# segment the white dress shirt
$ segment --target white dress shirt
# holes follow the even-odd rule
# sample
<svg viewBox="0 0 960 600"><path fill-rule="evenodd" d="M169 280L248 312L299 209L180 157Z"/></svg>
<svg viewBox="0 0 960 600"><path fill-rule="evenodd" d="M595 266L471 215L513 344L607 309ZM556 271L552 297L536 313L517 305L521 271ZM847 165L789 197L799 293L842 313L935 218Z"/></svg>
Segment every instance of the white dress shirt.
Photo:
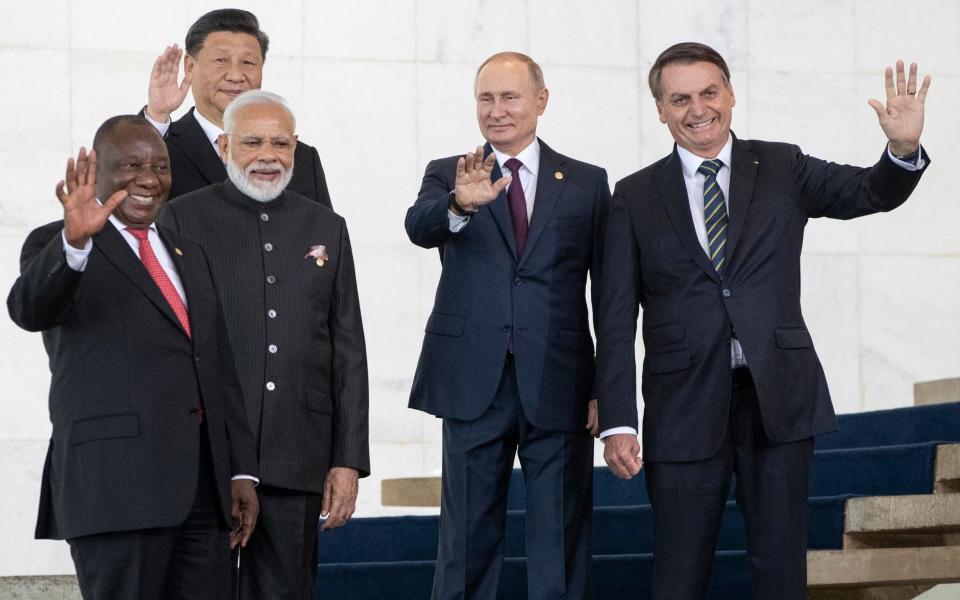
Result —
<svg viewBox="0 0 960 600"><path fill-rule="evenodd" d="M681 161L684 180L687 192L689 206L694 227L698 240L705 253L709 257L709 245L706 232L703 197L703 189L705 177L697 171L705 159L677 145L677 152ZM732 146L733 138L732 133L726 143L714 159L719 159L723 164L716 177L724 198L728 215L730 215L729 188L732 158ZM731 340L731 368L748 366L747 359L739 342L734 336ZM900 167L910 171L919 170L926 164L918 147L918 155L914 163L907 163L893 155L888 146L887 152L890 159ZM638 435L635 428L627 426L608 429L599 434L601 439L611 435L624 433Z"/></svg>
<svg viewBox="0 0 960 600"><path fill-rule="evenodd" d="M213 123L203 116L198 110L194 109L193 113L195 118L211 143L218 156L220 155L218 140L219 136L224 133L224 130ZM169 119L164 123L158 123L148 116L144 110L144 116L149 123L155 128L163 138L168 131L172 121Z"/></svg>
<svg viewBox="0 0 960 600"><path fill-rule="evenodd" d="M155 224L150 224L148 232L148 239L159 263L174 286L185 306L187 306L187 300L181 280L169 252L159 236ZM84 272L93 246L92 239L88 239L83 249L78 249L67 243L64 230L61 234L66 261L69 267L75 271ZM139 261L140 259L139 247L140 242L115 215L111 214L109 218L110 223L118 230ZM259 479L250 475L242 474L233 475L232 480L249 479L258 485Z"/></svg>
<svg viewBox="0 0 960 600"><path fill-rule="evenodd" d="M519 160L522 164L519 170L520 183L525 197L528 223L532 215L536 191L540 157L540 148L539 141L534 137L534 141L514 157L506 154L492 146L498 164L503 176L512 177L511 171L505 166L506 161L512 158ZM449 209L448 216L450 231L457 233L469 222L470 216L460 216ZM505 190L516 183L512 181Z"/></svg>

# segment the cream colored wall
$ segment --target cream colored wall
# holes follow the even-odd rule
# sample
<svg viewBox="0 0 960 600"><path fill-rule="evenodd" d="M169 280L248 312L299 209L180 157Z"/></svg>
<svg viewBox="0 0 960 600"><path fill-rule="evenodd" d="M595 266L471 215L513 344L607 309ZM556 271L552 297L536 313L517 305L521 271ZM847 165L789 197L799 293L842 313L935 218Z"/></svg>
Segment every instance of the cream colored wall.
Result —
<svg viewBox="0 0 960 600"><path fill-rule="evenodd" d="M960 365L960 319L955 318L960 282L957 187L950 183L960 159L957 99L960 88L960 4L953 0L819 0L804 2L725 0L675 2L539 0L406 0L355 2L278 0L236 3L257 13L273 41L263 86L288 97L297 113L300 136L320 150L335 205L350 226L357 261L371 371L371 436L374 476L362 482L358 515L379 514L379 478L440 473L440 429L438 420L406 409L406 400L439 271L437 256L409 244L402 226L405 210L415 199L424 167L429 159L466 151L481 141L473 115L472 75L479 62L491 53L511 48L529 53L542 64L552 96L539 133L556 150L608 168L611 183L669 152L672 140L657 118L645 81L651 61L669 44L687 39L708 42L728 57L738 100L733 123L738 136L797 142L809 153L837 161L869 165L882 151L883 138L866 99L883 95L882 68L899 57L915 60L935 78L928 101L928 128L923 140L935 162L908 204L893 213L850 223L811 222L803 262L805 311L840 411L851 412L910 404L912 382L957 375ZM22 2L2 0L5 25L0 32L0 77L4 90L0 131L0 289L8 290L17 274L18 250L29 229L60 216L52 189L68 156L90 141L97 125L110 115L138 110L145 102L146 81L152 61L167 43L180 42L193 19L220 3L171 0L160 6L116 0ZM0 318L0 376L8 384L0 406L0 471L5 482L0 530L0 575L73 572L65 543L31 541L43 457L50 429L45 401L48 373L40 338Z"/></svg>

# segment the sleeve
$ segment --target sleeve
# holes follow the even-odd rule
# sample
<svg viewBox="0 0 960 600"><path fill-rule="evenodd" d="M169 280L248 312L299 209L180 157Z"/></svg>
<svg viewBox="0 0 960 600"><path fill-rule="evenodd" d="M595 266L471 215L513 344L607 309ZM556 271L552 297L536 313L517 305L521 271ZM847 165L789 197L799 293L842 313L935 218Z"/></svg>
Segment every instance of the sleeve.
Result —
<svg viewBox="0 0 960 600"><path fill-rule="evenodd" d="M55 327L63 321L77 292L83 273L68 266L63 244L62 223L54 223L33 231L23 245L20 262L21 274L12 286L7 300L8 310L12 320L23 329L30 331L41 331Z"/></svg>
<svg viewBox="0 0 960 600"><path fill-rule="evenodd" d="M642 287L639 252L622 185L618 184L610 202L604 239L604 253L609 257L616 256L617 260L606 260L603 266L596 320L598 342L597 357L597 391L600 432L619 427L631 427L635 432L638 428L638 415L636 401L636 368L635 347L640 296Z"/></svg>
<svg viewBox="0 0 960 600"><path fill-rule="evenodd" d="M340 239L341 253L334 284L328 324L331 339L333 359L331 390L334 404L333 437L331 467L347 467L356 469L362 478L370 475L368 415L369 387L365 343L354 263L348 232L344 222Z"/></svg>
<svg viewBox="0 0 960 600"><path fill-rule="evenodd" d="M466 226L466 222L455 231L449 213L449 201L452 187L444 174L441 161L431 161L427 167L422 182L420 191L414 205L409 208L406 215L405 226L409 239L418 246L425 248L437 248Z"/></svg>
<svg viewBox="0 0 960 600"><path fill-rule="evenodd" d="M594 204L593 240L590 271L591 295L591 304L593 319L594 331L598 331L598 314L602 276L604 249L604 242L611 195L606 171L601 169L597 181ZM595 376L591 398L597 398L598 388L598 381Z"/></svg>
<svg viewBox="0 0 960 600"><path fill-rule="evenodd" d="M880 212L887 212L903 204L915 188L930 162L929 158L921 148L920 169L911 171L895 164L885 149L877 163L868 168L837 164L806 155L797 146L791 146L791 162L798 188L801 208L810 218L825 217L839 219L850 219Z"/></svg>
<svg viewBox="0 0 960 600"><path fill-rule="evenodd" d="M317 201L329 209L333 210L332 203L320 157L316 148L311 148L311 153L317 193Z"/></svg>

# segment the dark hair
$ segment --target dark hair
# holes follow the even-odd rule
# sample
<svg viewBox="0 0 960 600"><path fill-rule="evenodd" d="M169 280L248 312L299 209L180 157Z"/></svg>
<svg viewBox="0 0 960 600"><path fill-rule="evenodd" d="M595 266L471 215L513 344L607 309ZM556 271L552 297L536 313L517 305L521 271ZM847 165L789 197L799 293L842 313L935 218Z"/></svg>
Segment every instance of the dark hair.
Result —
<svg viewBox="0 0 960 600"><path fill-rule="evenodd" d="M714 49L704 44L693 42L684 42L672 46L663 51L658 57L651 68L648 79L649 86L654 97L657 101L661 100L662 91L661 86L661 75L663 68L670 64L679 62L686 64L697 62L706 62L714 64L722 71L724 78L724 83L730 83L730 73L726 63L721 55Z"/></svg>
<svg viewBox="0 0 960 600"><path fill-rule="evenodd" d="M257 17L251 12L239 9L218 9L207 13L199 18L190 28L186 35L184 47L187 54L194 57L201 50L208 35L212 33L222 31L248 34L257 38L261 51L261 57L265 60L269 44L269 38L266 33L260 30Z"/></svg>
<svg viewBox="0 0 960 600"><path fill-rule="evenodd" d="M93 146L93 150L100 154L103 147L113 135L116 130L124 125L145 127L156 134L156 130L144 118L137 115L119 115L110 118L103 122L97 130L94 137Z"/></svg>
<svg viewBox="0 0 960 600"><path fill-rule="evenodd" d="M528 68L531 81L536 92L545 88L544 76L540 67L532 58L524 54L517 52L508 51L495 54L486 59L477 70L475 77L475 82L483 68L492 62L504 60L514 60L526 64Z"/></svg>

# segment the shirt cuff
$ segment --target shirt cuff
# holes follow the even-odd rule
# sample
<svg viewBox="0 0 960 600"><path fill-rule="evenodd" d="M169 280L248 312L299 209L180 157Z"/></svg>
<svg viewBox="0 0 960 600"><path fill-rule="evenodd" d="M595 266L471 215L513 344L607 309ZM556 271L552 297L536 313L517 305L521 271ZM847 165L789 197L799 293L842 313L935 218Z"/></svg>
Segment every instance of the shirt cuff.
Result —
<svg viewBox="0 0 960 600"><path fill-rule="evenodd" d="M632 427L626 426L620 426L622 427L617 427L606 430L600 433L599 438L602 440L607 437L611 435L620 434L630 434L635 436L638 435L638 431Z"/></svg>
<svg viewBox="0 0 960 600"><path fill-rule="evenodd" d="M907 162L893 155L888 144L887 151L888 155L892 162L893 162L900 167L909 171L915 171L923 169L926 163L923 157L922 146L919 145L915 153L917 158L911 162ZM908 159L912 157L904 157Z"/></svg>
<svg viewBox="0 0 960 600"><path fill-rule="evenodd" d="M85 244L83 249L78 249L69 244L66 239L64 230L61 230L61 235L65 257L68 266L73 270L79 272L83 272L86 267L89 255L92 249L92 238L88 239Z"/></svg>
<svg viewBox="0 0 960 600"><path fill-rule="evenodd" d="M258 478L250 475L243 474L234 475L231 479L232 481L241 480L249 480L253 481L255 486L259 485L260 481Z"/></svg>
<svg viewBox="0 0 960 600"><path fill-rule="evenodd" d="M461 216L448 209L448 218L449 228L451 232L456 233L463 229L470 219L470 216Z"/></svg>
<svg viewBox="0 0 960 600"><path fill-rule="evenodd" d="M163 123L159 123L148 116L146 109L144 106L144 118L157 130L161 137L165 137L171 123L169 116L167 122Z"/></svg>

